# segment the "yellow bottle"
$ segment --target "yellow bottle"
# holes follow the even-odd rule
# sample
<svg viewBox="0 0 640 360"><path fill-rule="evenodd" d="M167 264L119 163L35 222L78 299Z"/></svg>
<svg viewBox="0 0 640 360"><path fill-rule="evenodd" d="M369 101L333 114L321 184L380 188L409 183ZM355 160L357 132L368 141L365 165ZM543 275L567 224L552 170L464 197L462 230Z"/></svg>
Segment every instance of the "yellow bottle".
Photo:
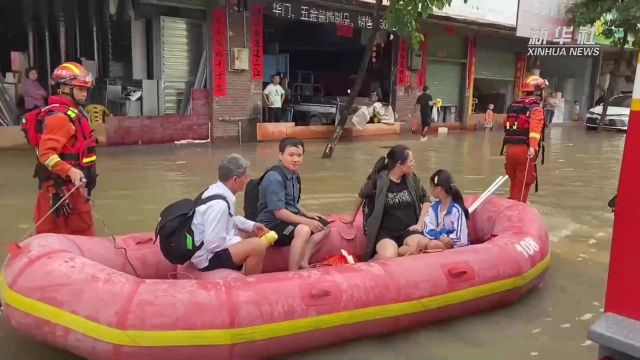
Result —
<svg viewBox="0 0 640 360"><path fill-rule="evenodd" d="M271 246L277 241L278 237L277 233L273 231L270 231L261 236L261 239L269 246Z"/></svg>

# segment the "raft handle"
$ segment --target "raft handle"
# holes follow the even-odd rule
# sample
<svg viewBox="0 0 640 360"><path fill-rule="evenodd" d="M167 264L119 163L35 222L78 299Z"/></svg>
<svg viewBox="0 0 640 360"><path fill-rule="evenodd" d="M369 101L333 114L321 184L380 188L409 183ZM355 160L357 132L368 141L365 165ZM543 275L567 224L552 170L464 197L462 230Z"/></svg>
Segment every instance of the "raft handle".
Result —
<svg viewBox="0 0 640 360"><path fill-rule="evenodd" d="M316 299L318 299L330 296L331 295L331 291L326 289L315 289L310 292L310 297Z"/></svg>
<svg viewBox="0 0 640 360"><path fill-rule="evenodd" d="M472 280L476 278L475 270L472 265L466 262L461 262L463 263L458 263L450 264L447 268L445 272L450 279L454 281L461 281Z"/></svg>
<svg viewBox="0 0 640 360"><path fill-rule="evenodd" d="M146 237L148 238L136 239L134 242L135 245L139 245L146 244L150 243L154 241L154 238L152 237Z"/></svg>

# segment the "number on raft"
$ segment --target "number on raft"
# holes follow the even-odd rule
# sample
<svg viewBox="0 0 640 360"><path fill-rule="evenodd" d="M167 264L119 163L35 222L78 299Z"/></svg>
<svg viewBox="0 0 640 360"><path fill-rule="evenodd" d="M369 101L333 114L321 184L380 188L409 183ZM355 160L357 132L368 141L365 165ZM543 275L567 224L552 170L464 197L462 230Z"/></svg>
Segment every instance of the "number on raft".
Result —
<svg viewBox="0 0 640 360"><path fill-rule="evenodd" d="M522 253L525 257L529 257L531 256L540 249L538 245L534 240L530 238L526 238L525 240L521 241L515 245L516 248L518 252Z"/></svg>

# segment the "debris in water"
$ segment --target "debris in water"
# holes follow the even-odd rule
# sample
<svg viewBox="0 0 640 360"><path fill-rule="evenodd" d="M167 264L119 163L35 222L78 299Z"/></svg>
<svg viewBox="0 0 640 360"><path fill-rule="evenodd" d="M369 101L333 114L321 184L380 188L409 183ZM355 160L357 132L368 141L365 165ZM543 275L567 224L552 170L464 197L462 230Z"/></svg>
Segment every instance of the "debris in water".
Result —
<svg viewBox="0 0 640 360"><path fill-rule="evenodd" d="M546 321L550 321L554 319L551 318L545 318Z"/></svg>
<svg viewBox="0 0 640 360"><path fill-rule="evenodd" d="M19 223L18 228L22 229L26 229L29 228L29 224L20 224Z"/></svg>
<svg viewBox="0 0 640 360"><path fill-rule="evenodd" d="M592 344L593 344L593 342L589 340L585 341L585 342L580 345L582 346L588 346Z"/></svg>
<svg viewBox="0 0 640 360"><path fill-rule="evenodd" d="M604 308L600 308L599 310L600 312L604 312Z"/></svg>
<svg viewBox="0 0 640 360"><path fill-rule="evenodd" d="M584 259L581 257L577 257L576 259L577 261L581 261Z"/></svg>
<svg viewBox="0 0 640 360"><path fill-rule="evenodd" d="M540 354L537 352L532 352L531 351L530 356L537 356Z"/></svg>
<svg viewBox="0 0 640 360"><path fill-rule="evenodd" d="M599 306L601 304L598 302L593 302L592 304L596 306Z"/></svg>
<svg viewBox="0 0 640 360"><path fill-rule="evenodd" d="M598 250L595 249L590 249L590 252L594 253Z"/></svg>
<svg viewBox="0 0 640 360"><path fill-rule="evenodd" d="M585 314L579 318L577 319L582 320L588 320L592 318L593 316L594 315L590 313L586 313L588 314Z"/></svg>
<svg viewBox="0 0 640 360"><path fill-rule="evenodd" d="M561 162L565 162L565 160L563 159L559 159L556 161Z"/></svg>
<svg viewBox="0 0 640 360"><path fill-rule="evenodd" d="M598 242L596 241L598 240L593 239L590 239L588 242L588 244L592 245Z"/></svg>
<svg viewBox="0 0 640 360"><path fill-rule="evenodd" d="M194 144L207 143L211 141L209 140L194 140L188 139L190 140L184 140L174 141L174 144L179 144L177 145L184 144Z"/></svg>
<svg viewBox="0 0 640 360"><path fill-rule="evenodd" d="M540 332L543 330L540 328L538 328L534 330L533 329L532 334L535 334Z"/></svg>
<svg viewBox="0 0 640 360"><path fill-rule="evenodd" d="M606 236L606 233L600 232L596 234L596 237L602 237Z"/></svg>
<svg viewBox="0 0 640 360"><path fill-rule="evenodd" d="M567 323L560 325L561 328L567 328L571 327L571 324Z"/></svg>
<svg viewBox="0 0 640 360"><path fill-rule="evenodd" d="M176 164L185 164L188 162L184 161L176 161Z"/></svg>
<svg viewBox="0 0 640 360"><path fill-rule="evenodd" d="M577 255L583 258L587 258L590 257L584 254L580 254L582 253L579 254Z"/></svg>

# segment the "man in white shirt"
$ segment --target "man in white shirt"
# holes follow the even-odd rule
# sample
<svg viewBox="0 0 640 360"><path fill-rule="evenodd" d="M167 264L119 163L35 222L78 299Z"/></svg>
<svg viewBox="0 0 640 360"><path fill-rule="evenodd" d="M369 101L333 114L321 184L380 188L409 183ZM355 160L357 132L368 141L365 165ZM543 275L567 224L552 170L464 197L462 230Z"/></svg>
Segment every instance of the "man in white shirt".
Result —
<svg viewBox="0 0 640 360"><path fill-rule="evenodd" d="M259 274L262 270L262 265L266 250L268 246L267 242L257 237L242 239L237 235L237 231L252 232L260 236L269 230L261 224L250 221L240 216L235 216L235 195L243 191L249 178L249 162L240 155L231 153L218 167L218 182L210 186L203 194L202 199L214 195L221 195L226 198L228 205L222 200L214 200L196 208L192 224L195 245L199 246L204 242L202 248L192 257L191 262L201 271L211 271L223 268L241 270L243 266L245 275Z"/></svg>
<svg viewBox="0 0 640 360"><path fill-rule="evenodd" d="M263 96L264 102L268 107L267 116L267 122L280 122L282 105L284 98L285 93L283 88L279 85L280 81L280 76L276 74L272 76L272 83L267 86L263 92Z"/></svg>

